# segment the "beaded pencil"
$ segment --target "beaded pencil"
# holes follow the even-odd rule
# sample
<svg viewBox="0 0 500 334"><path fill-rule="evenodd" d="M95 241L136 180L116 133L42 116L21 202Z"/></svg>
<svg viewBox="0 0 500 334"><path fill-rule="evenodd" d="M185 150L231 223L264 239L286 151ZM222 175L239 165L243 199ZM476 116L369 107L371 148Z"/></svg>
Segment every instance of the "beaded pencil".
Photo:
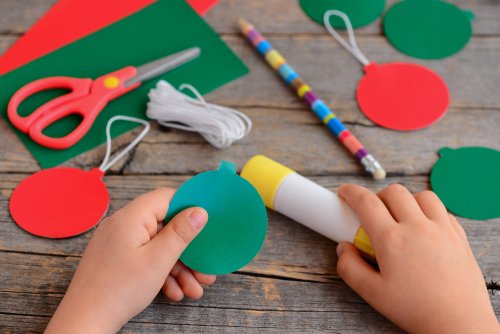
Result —
<svg viewBox="0 0 500 334"><path fill-rule="evenodd" d="M260 55L264 57L267 62L280 76L284 80L286 84L294 90L300 98L304 100L315 114L363 166L366 171L372 175L374 179L378 180L385 179L386 173L381 165L366 149L363 145L346 127L340 120L322 100L318 98L309 85L301 79L295 70L288 64L283 56L257 31L255 27L243 19L239 19L239 25L242 32L249 41L255 48Z"/></svg>

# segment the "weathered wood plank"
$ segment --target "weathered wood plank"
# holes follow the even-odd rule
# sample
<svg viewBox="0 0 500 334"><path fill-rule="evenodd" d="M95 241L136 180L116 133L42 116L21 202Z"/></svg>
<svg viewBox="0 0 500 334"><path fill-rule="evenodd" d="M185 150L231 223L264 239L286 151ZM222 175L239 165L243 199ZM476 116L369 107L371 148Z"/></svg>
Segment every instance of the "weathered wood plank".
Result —
<svg viewBox="0 0 500 334"><path fill-rule="evenodd" d="M314 283L304 282L263 277L255 277L237 274L230 274L218 277L217 282L206 289L203 298L197 301L187 299L180 303L182 307L200 307L215 308L220 307L226 309L241 310L297 312L337 312L362 313L369 311L370 307L340 280L324 283ZM6 268L10 268L12 272L28 275L25 280L12 280L0 288L6 302L2 304L2 313L7 309L16 314L33 314L29 309L25 309L26 304L33 304L33 309L40 309L39 316L50 316L54 311L66 290L77 264L62 258L49 258L45 256L33 255L7 254L8 259L2 263ZM40 285L36 281L58 275L61 277L56 281L46 285ZM171 304L162 297L155 299L155 306ZM134 319L143 321L148 317L153 318L155 314L145 313L142 317ZM300 298L295 294L301 290L308 295ZM35 306L47 302L46 308ZM34 282L30 278L38 276L40 278ZM23 299L29 299L30 303L25 303ZM299 288L309 286L309 290ZM242 299L249 302L242 303ZM16 304L15 299L20 299Z"/></svg>
<svg viewBox="0 0 500 334"><path fill-rule="evenodd" d="M473 39L464 51L453 57L439 61L431 61L415 60L403 55L392 49L384 38L369 36L359 38L359 45L370 60L380 63L399 61L408 61L422 64L436 71L448 84L451 96L450 107L467 108L500 108L500 96L496 93L495 88L500 76L498 65L498 54L500 54L500 37L482 38ZM341 114L346 108L358 112L355 100L356 87L363 74L361 65L330 36L309 36L287 37L277 36L269 39L287 58L289 62L323 99ZM223 38L250 68L250 74L208 95L209 100L222 104L238 107L258 106L263 107L296 108L304 108L304 104L282 83L280 79L256 53L241 36L228 36ZM0 37L0 49L11 41L11 37Z"/></svg>
<svg viewBox="0 0 500 334"><path fill-rule="evenodd" d="M166 330L185 327L190 328L202 327L208 330L239 331L251 332L258 330L277 332L288 332L349 331L376 328L382 332L398 333L399 331L388 321L379 315L350 290L345 284L339 281L326 284L311 284L303 282L285 281L266 278L247 277L239 275L229 275L220 278L215 285L206 289L203 298L198 301L186 300L178 304L170 304L161 296L157 297L151 306L133 319L123 330L143 332L143 326L152 326ZM43 317L37 327L44 326L62 298L62 294L33 292L27 293L8 292L0 292L4 305L8 305L12 318L37 315ZM304 296L297 298L301 290Z"/></svg>
<svg viewBox="0 0 500 334"><path fill-rule="evenodd" d="M324 323L328 323L327 328L338 333L358 333L362 331L375 331L379 333L398 333L398 330L385 321L379 319L378 315L370 308L363 304L352 303L354 312L348 309L346 300L338 301L337 311L314 311L308 312L294 310L289 312L278 309L267 308L263 310L245 309L239 309L241 304L233 308L229 306L215 309L214 305L206 299L210 298L221 299L215 294L224 289L216 288L224 283L219 281L215 286L207 289L204 298L198 302L185 301L180 304L174 305L165 302L162 297L158 297L142 314L132 320L122 329L121 333L156 333L164 331L186 332L227 333L253 332L260 330L273 333L294 332L300 333L309 332L316 326L316 331L324 331L324 327L318 327ZM47 294L0 292L0 297L13 313L0 313L0 321L3 333L18 333L21 327L24 333L42 332L61 299L62 294ZM497 315L500 313L500 294L489 295ZM230 325L225 322L221 325L215 324L213 319L221 318L225 319L235 319L241 322ZM368 314L361 314L360 310L368 310ZM200 319L205 320L195 322L190 319ZM333 290L330 284L328 294ZM291 319L293 326L288 326Z"/></svg>
<svg viewBox="0 0 500 334"><path fill-rule="evenodd" d="M337 279L336 266L335 243L277 213L269 211L269 228L265 243L260 253L253 262L240 271L244 273L316 282L329 282ZM0 251L16 252L34 254L51 255L70 258L78 261L93 231L74 238L59 240L50 240L33 236L25 232L13 223L8 213L8 199L13 188L25 176L16 174L6 175L0 174L0 210L4 215L0 220ZM459 218L468 234L471 246L482 269L486 280L500 281L500 268L498 264L498 254L500 254L500 245L496 231L500 219L484 222L480 222ZM189 177L186 176L110 176L105 179L111 195L110 214L140 194L161 186L177 187ZM392 183L402 183L414 193L428 188L427 177L401 177L391 178L380 183L376 183L368 179L361 179L357 177L314 177L313 180L333 191L341 184L348 182L364 185L376 191Z"/></svg>
<svg viewBox="0 0 500 334"><path fill-rule="evenodd" d="M325 34L324 29L309 19L302 11L296 1L282 0L275 0L266 2L241 0L225 0L206 15L206 20L220 33L229 34L237 32L235 22L236 18L243 16L258 26L261 31L266 33L289 34ZM7 13L0 22L0 33L21 34L25 32L54 4L56 0L1 0L0 5L0 12ZM500 13L500 7L495 2L486 0L473 1L467 0L456 0L452 2L463 9L472 10L477 18L473 21L474 35L500 35L500 24L498 20ZM381 34L381 28L380 19L369 26L358 30L358 34ZM388 0L386 10L390 8L398 0ZM271 14L273 19L268 19Z"/></svg>
<svg viewBox="0 0 500 334"><path fill-rule="evenodd" d="M192 323L179 325L166 322L166 321L156 323L132 321L125 325L119 333L129 334L134 333L148 334L149 333L164 333L168 332L183 333L251 333L259 332L272 333L300 333L309 332L313 330L308 324L304 323L302 329L297 329L293 330L286 327L286 325L275 325L274 327L254 325L256 327L244 328L245 322L234 325L224 325L220 326L206 325L201 323L193 324ZM42 333L49 320L49 317L44 317L29 315L30 316L8 315L0 314L0 322L4 334L19 333L19 328L23 328L23 333ZM256 318L256 322L266 319L271 315L266 315L255 312L239 311L238 315L250 313ZM393 328L377 328L376 333L399 333L398 329ZM336 333L359 333L360 330L344 329L339 326L333 331ZM370 328L364 327L365 332L373 332L375 328ZM233 314L226 314L223 316L229 318ZM316 329L317 332L325 332L321 329ZM240 316L235 319L242 320L242 316ZM325 321L323 317L321 320Z"/></svg>
<svg viewBox="0 0 500 334"><path fill-rule="evenodd" d="M175 139L179 132L153 132L136 150L133 158L122 172L126 173L181 174L186 171L190 173L211 169L224 159L236 162L241 167L254 154L264 154L306 175L326 175L351 174L364 176L363 170L357 162L349 153L309 111L263 110L259 108L254 110L242 109L253 118L255 126L248 138L240 143L223 151L214 149L195 134L185 134L189 139L179 142ZM438 158L437 151L445 146L454 147L479 145L500 149L500 133L497 129L500 123L500 114L497 110L450 113L432 127L417 132L407 133L383 130L377 127L368 127L357 124L349 127L384 166L390 174L420 175L429 173Z"/></svg>
<svg viewBox="0 0 500 334"><path fill-rule="evenodd" d="M166 326L193 326L226 327L230 329L241 326L247 330L267 329L284 332L289 331L348 331L352 330L361 331L371 328L380 331L398 332L395 328L372 309L342 282L337 280L326 283L312 283L233 274L219 277L216 284L206 289L203 298L198 301L186 300L177 304L168 303L162 296L158 296L150 307L136 317L131 322L149 324L162 324ZM48 318L55 310L70 280L76 264L73 260L30 255L9 254L10 260L2 264L9 272L26 278L21 281L13 279L0 289L0 296L3 301L0 312L20 316L36 315ZM496 313L500 314L500 294L489 294ZM58 281L39 286L36 281L52 279L56 277Z"/></svg>
<svg viewBox="0 0 500 334"><path fill-rule="evenodd" d="M128 157L113 167L110 173L143 174L192 174L216 168L221 160L228 160L236 162L240 168L255 154L264 154L306 175L335 175L344 174L366 176L357 162L350 154L308 110L294 110L251 108L241 108L254 120L254 129L246 139L225 150L219 150L212 147L197 134L173 130L158 131L158 127L154 126L151 132ZM428 174L438 158L437 151L443 147L473 146L477 145L500 149L500 111L493 109L477 110L456 110L449 113L434 125L424 130L408 133L387 130L354 122L348 125L391 175L419 175ZM2 140L6 143L0 151L0 172L34 172L39 169L33 159L4 121L0 121L0 131L3 132ZM100 166L106 148L102 147L77 157L65 165L89 169ZM113 143L115 148L133 139L133 134L128 134ZM349 120L357 117L354 113L347 113Z"/></svg>
<svg viewBox="0 0 500 334"><path fill-rule="evenodd" d="M13 36L5 36L0 34L0 54L3 54L17 39L17 37Z"/></svg>
<svg viewBox="0 0 500 334"><path fill-rule="evenodd" d="M0 33L5 34L23 34L57 1L55 0L4 0L0 2L0 13L2 13L2 19L0 22Z"/></svg>
<svg viewBox="0 0 500 334"><path fill-rule="evenodd" d="M3 333L8 334L14 334L19 333L21 328L23 333L42 333L48 323L49 319L48 317L42 317L34 315L26 316L11 314L4 314L0 313L0 322L1 328Z"/></svg>
<svg viewBox="0 0 500 334"><path fill-rule="evenodd" d="M351 128L383 163L389 172L410 174L427 172L436 158L435 151L443 146L482 145L497 148L500 101L500 96L494 90L500 76L496 55L500 53L500 38L491 38L472 41L470 49L448 60L428 63L449 82L452 99L452 106L449 113L434 126L419 132L404 133L385 130L377 127L367 128L363 125L373 125L358 111L354 98L354 93L361 71L353 59L333 42L323 38L287 39L275 39L275 43L289 55L292 63L301 64L305 78L314 79L314 85L344 121L352 123ZM124 171L131 173L175 173L198 172L210 167L221 158L232 159L241 164L255 153L266 153L285 163L293 162L296 167L301 161L310 165L298 170L302 172L359 173L360 169L358 165L328 133L300 101L286 88L268 67L241 38L232 37L227 40L249 65L252 71L250 75L221 89L210 95L209 99L222 104L238 106L252 118L256 124L253 134L240 145L224 151L219 151L212 148L196 135L176 131L164 132L153 132L137 151L137 155L145 159L139 162L133 159ZM34 161L3 121L0 121L0 130L5 134L0 155L0 172L18 171L31 172L38 170ZM98 165L102 156L102 148L76 158L71 165L93 167ZM382 45L387 42L380 39L366 38L367 45L382 56L373 58L384 61L391 59L390 50ZM169 160L160 164L156 163L158 156L176 156L178 161ZM317 57L308 50L312 49L331 57ZM482 64L474 67L463 64ZM274 148L268 143L277 143ZM300 59L310 59L304 63ZM354 66L352 71L345 70Z"/></svg>
<svg viewBox="0 0 500 334"><path fill-rule="evenodd" d="M329 103L344 121L352 123L351 127L391 173L421 174L427 172L436 159L435 151L443 146L472 145L482 145L497 148L500 101L500 96L493 91L500 76L496 54L500 53L500 38L490 38L473 41L470 48L457 56L441 62L429 62L430 66L443 76L450 86L452 106L445 118L430 128L419 132L403 133L385 130L377 127L367 128L363 125L373 125L358 111L354 98L354 93L361 71L353 59L332 41L326 38L278 38L273 41L289 55L291 63L301 64L304 77L312 79L317 90ZM251 74L210 95L209 99L218 103L237 106L252 117L257 125L250 137L240 145L224 151L219 151L212 148L196 135L173 131L167 132L153 132L137 151L137 155L144 159L139 162L134 158L124 170L129 173L174 173L199 172L212 166L221 158L232 159L241 164L255 153L266 153L285 163L297 166L303 162L308 165L302 169L296 167L300 172L359 173L360 169L358 165L330 135L307 109L280 81L268 67L240 37L229 37L228 41L252 69ZM0 152L0 172L18 171L31 172L38 170L34 161L2 120L0 130L6 133L3 140L5 144ZM373 50L374 58L383 62L395 58L396 54L384 45L385 41L379 38L364 38L369 50ZM98 165L102 156L102 148L76 158L71 165L90 168ZM172 159L162 164L156 163L159 152L163 156L178 156L174 164ZM318 57L310 52L311 48L331 57ZM464 64L482 64L475 68ZM273 124L273 131L269 130L268 124ZM478 133L491 135L478 137ZM278 144L270 147L269 142ZM114 170L118 170L123 166L117 166ZM351 72L345 70L354 67ZM397 157L391 152L398 152ZM420 162L422 156L427 158Z"/></svg>
<svg viewBox="0 0 500 334"><path fill-rule="evenodd" d="M500 78L500 69L498 65L498 56L500 52L500 38L494 37L473 39L465 50L453 57L438 61L427 61L413 59L394 50L384 38L380 37L367 36L358 38L358 43L361 49L370 60L381 64L391 62L406 61L421 64L433 70L442 77L447 84L451 95L450 105L454 107L469 108L500 108L500 98L495 90L496 84ZM268 39L286 58L290 65L294 67L304 80L308 82L323 100L327 101L335 110L356 109L355 93L359 80L363 77L362 67L345 49L330 36L301 36L291 37L276 36ZM282 81L256 53L242 37L230 36L223 38L251 69L250 74L226 87L215 92L207 97L219 103L237 106L256 106L290 108L303 107L302 102L280 81Z"/></svg>

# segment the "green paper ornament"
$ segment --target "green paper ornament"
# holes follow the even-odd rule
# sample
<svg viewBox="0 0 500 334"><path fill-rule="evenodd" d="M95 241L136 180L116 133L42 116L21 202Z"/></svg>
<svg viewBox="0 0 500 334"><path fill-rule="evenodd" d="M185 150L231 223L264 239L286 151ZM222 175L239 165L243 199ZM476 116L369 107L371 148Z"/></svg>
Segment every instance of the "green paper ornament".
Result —
<svg viewBox="0 0 500 334"><path fill-rule="evenodd" d="M483 147L464 147L455 150L448 148L444 148L439 151L441 157L432 170L430 180L432 189L444 203L448 210L459 216L472 219L483 220L500 217L500 152L495 150Z"/></svg>
<svg viewBox="0 0 500 334"><path fill-rule="evenodd" d="M256 189L247 181L236 174L236 165L222 160L218 171L208 171L197 175L190 179L177 190L170 204L165 221L169 221L180 212L190 207L202 207L207 211L209 219L205 227L186 249L179 259L188 267L201 273L219 275L231 273L247 265L257 254L261 248L265 239L267 228L267 212L264 204Z"/></svg>
<svg viewBox="0 0 500 334"><path fill-rule="evenodd" d="M384 32L391 44L400 51L413 57L425 59L440 59L453 55L465 47L472 35L472 28L471 21L474 17L473 13L462 9L450 3L438 0L404 0L392 6L384 16L383 25Z"/></svg>
<svg viewBox="0 0 500 334"><path fill-rule="evenodd" d="M377 19L382 13L385 6L386 0L299 0L299 3L302 9L311 19L320 24L323 25L323 16L326 11L331 10L338 10L343 12L350 18L353 28L361 27L369 24ZM345 29L345 23L339 18L335 17L331 17L331 25L336 28Z"/></svg>

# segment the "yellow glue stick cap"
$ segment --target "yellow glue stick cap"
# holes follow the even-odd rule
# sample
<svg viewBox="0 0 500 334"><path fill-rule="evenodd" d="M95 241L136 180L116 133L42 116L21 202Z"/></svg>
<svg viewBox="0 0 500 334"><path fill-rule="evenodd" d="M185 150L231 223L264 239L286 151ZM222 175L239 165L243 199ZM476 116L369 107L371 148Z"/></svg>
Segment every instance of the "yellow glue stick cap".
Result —
<svg viewBox="0 0 500 334"><path fill-rule="evenodd" d="M354 239L354 246L372 258L375 258L375 254L370 241L366 232L361 226L358 230Z"/></svg>
<svg viewBox="0 0 500 334"><path fill-rule="evenodd" d="M256 155L249 160L244 166L240 175L254 186L262 198L265 204L269 208L274 209L274 199L279 187L288 174L294 173L294 171L262 155Z"/></svg>

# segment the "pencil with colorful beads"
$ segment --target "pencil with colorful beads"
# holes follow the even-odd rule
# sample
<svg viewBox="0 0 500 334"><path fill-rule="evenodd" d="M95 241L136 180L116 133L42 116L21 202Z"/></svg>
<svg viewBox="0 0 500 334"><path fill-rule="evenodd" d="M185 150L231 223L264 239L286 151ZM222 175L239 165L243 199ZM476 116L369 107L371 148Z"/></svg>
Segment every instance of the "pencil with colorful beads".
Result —
<svg viewBox="0 0 500 334"><path fill-rule="evenodd" d="M378 180L385 178L386 172L378 161L367 151L363 145L345 126L330 109L325 102L318 98L309 85L302 80L291 66L288 65L284 57L257 31L255 27L243 19L239 19L239 25L242 32L253 46L254 46L259 54L263 56L272 68L275 69L289 87L293 88L299 97L305 101L316 115L326 126L342 143L374 178Z"/></svg>

